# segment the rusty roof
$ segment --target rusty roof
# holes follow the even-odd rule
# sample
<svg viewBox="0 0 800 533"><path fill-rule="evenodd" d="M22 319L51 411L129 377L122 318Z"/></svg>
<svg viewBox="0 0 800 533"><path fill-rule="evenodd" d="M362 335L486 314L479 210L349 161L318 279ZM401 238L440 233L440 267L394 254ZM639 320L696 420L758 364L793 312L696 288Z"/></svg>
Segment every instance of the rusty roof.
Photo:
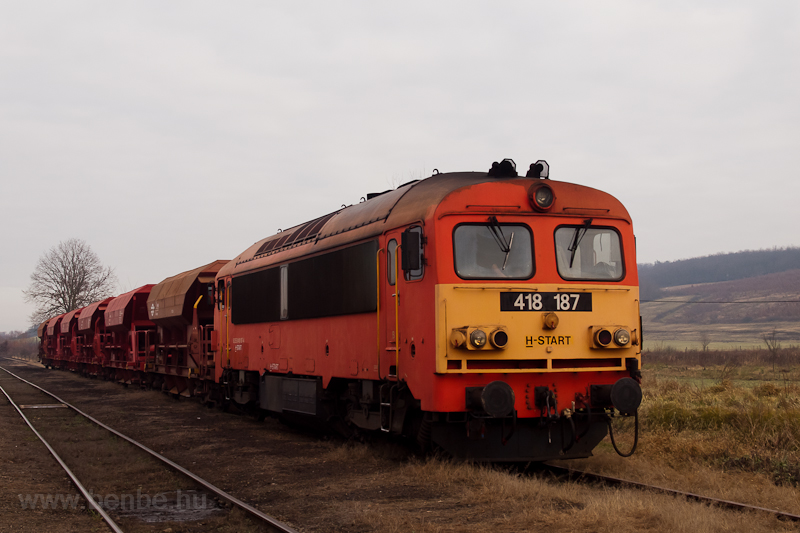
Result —
<svg viewBox="0 0 800 533"><path fill-rule="evenodd" d="M42 322L39 326L37 330L37 337L42 338L46 328L49 321L49 320Z"/></svg>
<svg viewBox="0 0 800 533"><path fill-rule="evenodd" d="M486 172L465 172L459 173L437 174L426 179L409 183L360 203L345 208L310 222L300 225L257 242L220 271L218 275L228 275L260 268L301 256L381 234L386 230L426 219L445 197L460 188L488 181L503 181L507 179L490 177ZM289 238L267 250L268 243L283 238L285 233L299 235L304 227L323 219L325 223L317 231L316 238L293 239Z"/></svg>
<svg viewBox="0 0 800 533"><path fill-rule="evenodd" d="M539 180L520 176L508 177L494 177L485 172L460 172L434 175L422 180L402 185L396 189L374 196L363 202L356 204L258 241L220 270L218 276L226 276L265 268L310 254L381 235L388 230L428 220L448 196L480 184L503 183L512 183L525 189ZM563 192L569 192L571 205L562 207L560 215L592 214L598 211L587 204L595 197L583 193L594 189L570 183L549 180L545 183ZM618 200L603 192L614 205L613 216L628 218L628 214ZM606 210L606 216L612 216L611 210Z"/></svg>
<svg viewBox="0 0 800 533"><path fill-rule="evenodd" d="M168 278L153 287L148 298L147 305L150 319L154 321L183 315L187 309L191 309L195 302L186 302L187 295L196 281L203 283L213 283L217 272L229 262L225 260L218 260L209 264Z"/></svg>

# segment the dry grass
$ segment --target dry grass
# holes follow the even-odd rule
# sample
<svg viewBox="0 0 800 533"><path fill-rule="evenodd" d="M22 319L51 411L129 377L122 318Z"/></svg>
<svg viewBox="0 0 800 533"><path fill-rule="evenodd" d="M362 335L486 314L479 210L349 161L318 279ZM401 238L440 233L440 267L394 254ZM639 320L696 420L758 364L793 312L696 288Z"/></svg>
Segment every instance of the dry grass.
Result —
<svg viewBox="0 0 800 533"><path fill-rule="evenodd" d="M514 473L495 467L450 462L438 458L422 461L413 461L401 468L395 480L398 488L413 485L424 486L433 493L423 505L418 501L394 501L378 496L370 502L360 501L345 502L338 510L350 524L347 531L422 532L482 531L508 532L544 530L557 532L578 531L610 532L659 531L711 532L722 531L796 531L795 527L767 516L732 512L685 501L677 498L635 490L594 487L572 482L560 482Z"/></svg>
<svg viewBox="0 0 800 533"><path fill-rule="evenodd" d="M658 485L800 514L800 491L798 487L800 455L800 386L779 373L772 373L761 366L707 366L708 377L700 377L701 367L660 367L655 371L645 371L644 398L640 416L641 436L637 455L626 460L615 455L606 440L591 459L568 462L569 466ZM395 488L421 487L420 491L431 491L425 504L380 499L348 502L340 509L355 531L395 531L436 532L489 530L496 531L524 531L528 530L617 532L640 531L798 531L799 525L780 521L766 514L735 512L690 502L678 498L631 489L604 488L532 477L491 466L457 463L437 458L407 462L395 476ZM356 456L368 462L374 449L343 447L330 453L332 457ZM624 446L633 439L630 419L614 421Z"/></svg>
<svg viewBox="0 0 800 533"><path fill-rule="evenodd" d="M650 377L644 384L645 395L641 411L641 430L664 443L660 452L670 462L678 462L690 457L696 461L725 470L734 469L768 474L776 484L798 485L800 478L800 389L796 382L754 381L754 386L746 387L724 378L726 371L722 368L717 371L723 378L716 383L704 386L671 378Z"/></svg>
<svg viewBox="0 0 800 533"><path fill-rule="evenodd" d="M800 514L800 384L785 376L796 376L798 369L790 366L782 373L754 365L707 367L667 366L645 367L644 398L640 413L641 438L637 455L627 460L610 454L602 444L594 458L570 463L576 467L653 484ZM615 425L619 432L630 438L632 429L630 421L616 420Z"/></svg>
<svg viewBox="0 0 800 533"><path fill-rule="evenodd" d="M392 458L394 465L387 470L386 459L393 456L392 446L337 445L317 458L326 464L369 464L370 479L341 477L341 485L326 485L322 494L340 493L346 496L327 509L336 528L311 530L373 532L432 532L477 531L510 532L544 530L556 532L583 531L622 533L640 531L720 532L725 531L797 531L800 526L778 520L767 514L737 512L703 505L670 496L633 489L600 487L527 475L498 466L459 463L440 458L414 459ZM641 416L642 433L637 454L627 460L616 455L606 440L591 459L567 462L571 466L658 485L800 514L800 492L781 465L794 465L797 449L800 388L786 381L760 379L774 376L762 367L736 366L708 367L703 379L701 367L661 367L655 372L645 367L644 400ZM633 441L630 419L616 419L615 423L623 449ZM764 457L767 463L744 464L743 457Z"/></svg>
<svg viewBox="0 0 800 533"><path fill-rule="evenodd" d="M748 367L745 372L748 376L753 377L760 372L761 376L757 379L764 379L768 372L785 371L795 372L795 382L800 378L800 346L793 344L788 344L778 349L774 354L765 348L762 341L761 347L727 349L723 350L710 349L706 350L685 348L678 349L665 343L652 343L654 347L644 351L643 358L645 365L656 371L654 375L671 375L680 367L691 367L691 372L698 376L696 367ZM774 373L771 379L778 379L779 375Z"/></svg>

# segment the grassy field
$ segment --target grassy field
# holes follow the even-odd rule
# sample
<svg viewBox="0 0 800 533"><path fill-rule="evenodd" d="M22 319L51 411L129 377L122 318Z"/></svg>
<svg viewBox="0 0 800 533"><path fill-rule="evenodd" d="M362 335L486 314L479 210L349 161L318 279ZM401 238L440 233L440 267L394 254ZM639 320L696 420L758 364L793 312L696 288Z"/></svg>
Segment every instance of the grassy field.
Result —
<svg viewBox="0 0 800 533"><path fill-rule="evenodd" d="M608 438L599 445L591 458L561 462L566 466L762 507L800 514L800 359L795 350L783 349L773 363L772 353L762 349L727 352L715 351L669 350L647 353L644 358L643 401L640 411L640 431L637 452L629 459L616 455ZM518 475L495 465L474 465L429 458L408 463L399 470L398 483L420 483L437 495L428 507L416 515L384 507L354 509L362 522L383 531L522 531L526 530L615 532L656 531L718 532L799 531L799 524L777 520L768 514L735 512L682 499L633 489L615 489L570 483L552 483L545 477ZM616 418L613 423L618 446L626 452L633 443L633 418ZM439 506L458 510L446 519L434 514ZM466 521L454 523L454 516Z"/></svg>
<svg viewBox="0 0 800 533"><path fill-rule="evenodd" d="M734 470L764 474L776 484L800 486L800 351L796 348L781 348L777 353L762 349L727 351L669 350L645 352L643 359L644 378L643 383L644 398L640 413L641 432L649 437L640 453L676 467L689 460L722 471ZM630 434L632 430L629 420L623 430Z"/></svg>
<svg viewBox="0 0 800 533"><path fill-rule="evenodd" d="M710 341L709 348L723 350L765 348L764 335L771 335L773 331L783 346L800 346L800 322L795 321L777 322L764 322L741 324L668 324L653 321L643 305L644 351L660 352L665 348L681 350L701 349L704 338Z"/></svg>

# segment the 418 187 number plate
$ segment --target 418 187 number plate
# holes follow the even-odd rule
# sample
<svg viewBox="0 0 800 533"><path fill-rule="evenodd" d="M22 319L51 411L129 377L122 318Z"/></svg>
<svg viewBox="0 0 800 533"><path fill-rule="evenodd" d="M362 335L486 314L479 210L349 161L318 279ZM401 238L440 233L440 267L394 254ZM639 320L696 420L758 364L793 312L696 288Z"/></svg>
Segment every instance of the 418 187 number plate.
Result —
<svg viewBox="0 0 800 533"><path fill-rule="evenodd" d="M507 311L592 311L592 293L539 292L502 292L500 300L500 311Z"/></svg>

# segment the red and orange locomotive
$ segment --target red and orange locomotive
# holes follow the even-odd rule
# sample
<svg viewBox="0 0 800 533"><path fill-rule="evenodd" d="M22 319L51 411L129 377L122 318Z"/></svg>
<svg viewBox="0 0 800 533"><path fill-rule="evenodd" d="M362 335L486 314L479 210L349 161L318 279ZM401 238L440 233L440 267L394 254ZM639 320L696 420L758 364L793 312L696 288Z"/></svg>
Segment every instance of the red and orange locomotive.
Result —
<svg viewBox="0 0 800 533"><path fill-rule="evenodd" d="M167 279L152 289L147 304L154 329L146 344L144 359L125 378L187 395L216 396L273 413L322 418L344 431L379 430L415 438L424 447L436 446L455 456L479 460L530 461L587 456L607 432L608 417L615 411L634 416L640 403L641 332L634 235L629 214L616 198L588 187L549 180L546 162L533 163L526 177L519 177L512 160L505 160L486 172L438 174L368 197L356 204L269 237L251 246L233 261L212 263L215 279L201 269ZM180 299L168 321L155 315L168 305L152 295L172 279L171 299ZM62 366L50 351L61 344L43 335L45 365ZM117 379L120 369L106 368Z"/></svg>

